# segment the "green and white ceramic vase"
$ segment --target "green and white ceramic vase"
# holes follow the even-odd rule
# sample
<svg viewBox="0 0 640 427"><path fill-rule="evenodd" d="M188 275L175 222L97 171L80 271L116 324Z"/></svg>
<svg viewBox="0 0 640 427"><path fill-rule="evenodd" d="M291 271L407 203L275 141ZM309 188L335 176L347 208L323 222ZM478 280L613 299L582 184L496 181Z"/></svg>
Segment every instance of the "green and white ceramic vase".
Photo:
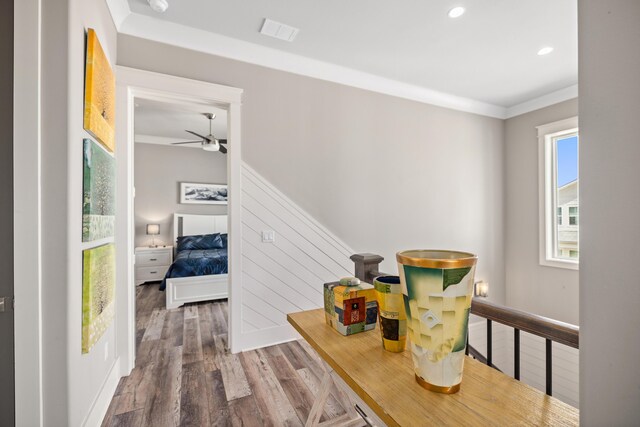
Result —
<svg viewBox="0 0 640 427"><path fill-rule="evenodd" d="M459 390L462 379L463 368L468 331L468 322L473 292L474 276L477 257L471 253L443 250L407 250L396 254L407 319L407 333L409 337L416 379L420 385L430 390L443 393L455 393Z"/></svg>

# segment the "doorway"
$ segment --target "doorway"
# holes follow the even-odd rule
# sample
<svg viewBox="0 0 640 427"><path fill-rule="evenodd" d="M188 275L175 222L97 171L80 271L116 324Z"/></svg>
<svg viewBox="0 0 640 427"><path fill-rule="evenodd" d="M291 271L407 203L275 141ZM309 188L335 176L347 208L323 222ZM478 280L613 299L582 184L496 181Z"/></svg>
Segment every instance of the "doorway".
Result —
<svg viewBox="0 0 640 427"><path fill-rule="evenodd" d="M122 67L118 67L117 109L118 115L117 129L120 146L116 151L118 183L117 218L127 218L117 224L116 243L120 249L117 256L118 291L117 300L118 354L121 358L122 376L128 376L136 364L136 343L141 341L140 330L136 324L136 284L148 278L144 273L158 272L157 267L143 272L141 264L134 265L133 260L141 257L134 248L148 246L158 246L173 258L176 254L172 247L177 235L210 234L214 233L196 233L214 212L209 212L202 217L195 218L203 213L183 213L174 207L174 212L167 219L167 213L152 218L148 211L143 215L137 215L134 202L138 189L134 188L136 160L135 155L137 145L143 133L135 131L136 109L142 112L166 108L189 115L194 122L178 130L180 138L155 140L155 146L169 150L172 142L194 142L195 148L179 148L193 154L202 151L202 132L209 132L206 114L217 114L211 133L225 131L226 140L227 154L216 153L226 165L228 189L226 211L228 221L224 226L228 232L228 280L225 285L230 303L228 309L229 320L228 335L225 340L233 351L235 333L239 325L239 311L233 301L240 303L239 298L234 298L234 287L227 284L240 275L240 166L240 103L242 90L218 85ZM185 182L174 182L174 200L178 201ZM191 184L222 184L218 182L197 182ZM183 131L192 130L189 126L198 128L193 130L198 136ZM176 286L177 289L187 289L187 286ZM160 258L154 255L148 261ZM170 287L171 283L167 280L164 284ZM152 147L147 138L147 147ZM159 248L148 248L149 252Z"/></svg>

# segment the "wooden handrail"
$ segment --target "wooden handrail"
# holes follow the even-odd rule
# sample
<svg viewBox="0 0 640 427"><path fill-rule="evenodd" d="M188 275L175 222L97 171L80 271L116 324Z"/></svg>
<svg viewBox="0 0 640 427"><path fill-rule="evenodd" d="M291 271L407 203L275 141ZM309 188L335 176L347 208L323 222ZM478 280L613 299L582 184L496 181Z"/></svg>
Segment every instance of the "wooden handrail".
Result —
<svg viewBox="0 0 640 427"><path fill-rule="evenodd" d="M472 299L471 313L478 316L495 321L501 324L509 326L577 349L579 348L579 327L552 319L496 304L477 298Z"/></svg>

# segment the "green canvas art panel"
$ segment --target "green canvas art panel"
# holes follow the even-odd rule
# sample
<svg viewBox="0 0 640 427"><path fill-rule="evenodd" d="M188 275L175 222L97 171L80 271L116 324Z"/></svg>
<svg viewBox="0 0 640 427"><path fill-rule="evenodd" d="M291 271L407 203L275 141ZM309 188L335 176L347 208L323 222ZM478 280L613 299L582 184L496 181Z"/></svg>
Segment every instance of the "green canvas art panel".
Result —
<svg viewBox="0 0 640 427"><path fill-rule="evenodd" d="M89 139L83 139L83 161L84 165L83 176L83 220L82 241L87 242L114 236L115 220L115 158L98 144Z"/></svg>
<svg viewBox="0 0 640 427"><path fill-rule="evenodd" d="M115 290L115 244L109 244L89 249L83 251L82 327L82 354L88 353L93 346L100 338L111 324L114 318Z"/></svg>

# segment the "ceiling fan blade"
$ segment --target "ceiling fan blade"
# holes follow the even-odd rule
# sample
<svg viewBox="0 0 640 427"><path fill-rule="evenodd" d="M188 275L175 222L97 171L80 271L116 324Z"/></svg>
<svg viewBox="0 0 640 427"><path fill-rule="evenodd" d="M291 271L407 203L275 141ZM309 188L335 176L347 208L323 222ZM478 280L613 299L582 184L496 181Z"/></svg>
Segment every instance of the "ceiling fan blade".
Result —
<svg viewBox="0 0 640 427"><path fill-rule="evenodd" d="M218 139L219 143L222 144L227 144L227 139Z"/></svg>
<svg viewBox="0 0 640 427"><path fill-rule="evenodd" d="M223 153L224 154L226 154L228 150L227 149L227 148L222 145L219 146L219 151Z"/></svg>
<svg viewBox="0 0 640 427"><path fill-rule="evenodd" d="M185 130L185 131L194 135L205 140L210 141L211 141L211 139L207 137L201 135L195 132L187 130Z"/></svg>
<svg viewBox="0 0 640 427"><path fill-rule="evenodd" d="M203 142L201 141L187 141L183 142L177 142L171 143L172 145L189 144L193 144L197 143L200 144Z"/></svg>

